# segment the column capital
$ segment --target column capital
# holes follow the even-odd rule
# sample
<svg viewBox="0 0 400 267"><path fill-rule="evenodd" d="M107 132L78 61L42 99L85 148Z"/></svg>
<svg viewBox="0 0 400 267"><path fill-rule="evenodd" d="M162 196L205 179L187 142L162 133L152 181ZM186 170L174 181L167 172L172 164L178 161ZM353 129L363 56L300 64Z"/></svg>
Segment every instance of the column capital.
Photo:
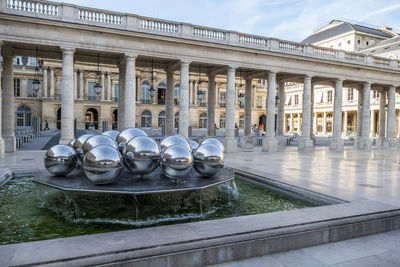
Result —
<svg viewBox="0 0 400 267"><path fill-rule="evenodd" d="M268 77L276 77L277 72L275 71L270 70L269 72L268 70Z"/></svg>
<svg viewBox="0 0 400 267"><path fill-rule="evenodd" d="M1 47L1 56L5 58L10 57L14 57L13 51L13 47L9 45L5 45Z"/></svg>
<svg viewBox="0 0 400 267"><path fill-rule="evenodd" d="M180 62L181 65L188 65L192 63L192 60L190 59L185 58L181 58L179 62Z"/></svg>
<svg viewBox="0 0 400 267"><path fill-rule="evenodd" d="M306 74L304 75L304 79L311 79L312 77L312 75Z"/></svg>
<svg viewBox="0 0 400 267"><path fill-rule="evenodd" d="M369 82L363 82L362 85L364 87L371 87L371 83Z"/></svg>
<svg viewBox="0 0 400 267"><path fill-rule="evenodd" d="M125 53L124 55L124 59L129 60L135 60L137 58L139 54L137 53L127 52L129 53Z"/></svg>
<svg viewBox="0 0 400 267"><path fill-rule="evenodd" d="M336 77L335 82L342 82L345 80L342 78L337 78Z"/></svg>
<svg viewBox="0 0 400 267"><path fill-rule="evenodd" d="M232 69L235 70L240 66L236 65L230 64L232 65L228 65L227 68L228 70Z"/></svg>
<svg viewBox="0 0 400 267"><path fill-rule="evenodd" d="M74 54L75 52L75 48L68 46L60 46L60 48L63 54Z"/></svg>

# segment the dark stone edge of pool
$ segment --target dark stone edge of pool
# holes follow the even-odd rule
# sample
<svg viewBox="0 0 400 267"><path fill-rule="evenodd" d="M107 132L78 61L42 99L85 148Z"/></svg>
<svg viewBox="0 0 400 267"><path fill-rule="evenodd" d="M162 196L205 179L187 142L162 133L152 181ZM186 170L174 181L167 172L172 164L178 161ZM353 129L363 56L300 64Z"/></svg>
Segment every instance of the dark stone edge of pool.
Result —
<svg viewBox="0 0 400 267"><path fill-rule="evenodd" d="M267 180L275 186L281 184L284 189L289 188L297 194L307 194L312 192L312 198L321 195L319 200L324 201L329 205L303 209L196 222L155 227L67 238L56 239L0 246L0 266L33 266L37 265L78 266L96 265L109 266L115 265L122 266L136 265L141 266L205 266L259 256L267 254L306 247L400 229L400 209L386 204L366 199L356 199L349 202L298 187L292 187L261 175L258 172L254 178L259 181ZM19 175L23 173L9 169L0 175L0 184L14 175ZM245 177L251 176L251 172L245 171ZM26 171L22 174L36 173Z"/></svg>

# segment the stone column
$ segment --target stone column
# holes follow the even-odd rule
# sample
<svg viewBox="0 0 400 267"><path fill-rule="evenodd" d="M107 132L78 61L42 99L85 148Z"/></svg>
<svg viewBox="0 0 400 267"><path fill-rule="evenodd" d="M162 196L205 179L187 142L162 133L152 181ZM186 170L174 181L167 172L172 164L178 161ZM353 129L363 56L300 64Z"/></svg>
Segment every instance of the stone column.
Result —
<svg viewBox="0 0 400 267"><path fill-rule="evenodd" d="M376 145L379 146L383 146L386 142L385 143L386 131L386 92L385 90L380 92L380 99L379 118L379 125L378 138L376 141Z"/></svg>
<svg viewBox="0 0 400 267"><path fill-rule="evenodd" d="M70 142L74 137L74 107L73 74L73 67L74 63L73 60L75 49L67 48L61 48L62 52L62 82L60 90L61 100L61 133L60 144L66 144Z"/></svg>
<svg viewBox="0 0 400 267"><path fill-rule="evenodd" d="M79 100L83 100L84 98L84 85L85 87L84 83L83 70L80 70L79 73Z"/></svg>
<svg viewBox="0 0 400 267"><path fill-rule="evenodd" d="M313 144L315 144L316 140L315 141L314 126L314 84L312 84L311 87L311 98L310 119L310 137L313 142Z"/></svg>
<svg viewBox="0 0 400 267"><path fill-rule="evenodd" d="M354 144L357 149L360 149L369 150L371 145L369 140L370 124L370 96L371 84L369 83L364 83L363 86L362 91L363 89L362 96L362 104L361 123L360 136L356 139Z"/></svg>
<svg viewBox="0 0 400 267"><path fill-rule="evenodd" d="M212 75L208 75L208 93L207 98L208 96L207 102L208 100L207 109L207 135L210 136L215 136L215 123L216 99L215 94L216 96L216 91L215 74L210 74Z"/></svg>
<svg viewBox="0 0 400 267"><path fill-rule="evenodd" d="M326 134L326 112L323 112L323 133Z"/></svg>
<svg viewBox="0 0 400 267"><path fill-rule="evenodd" d="M371 109L370 114L370 134L369 132L370 137L374 137L376 136L375 133L375 127L376 123L375 110Z"/></svg>
<svg viewBox="0 0 400 267"><path fill-rule="evenodd" d="M388 97L387 113L386 136L386 142L388 147L395 147L395 123L396 125L395 119L396 121L395 112L395 87L391 85L388 89L387 97Z"/></svg>
<svg viewBox="0 0 400 267"><path fill-rule="evenodd" d="M347 123L348 112L346 111L342 112L344 113L343 118L343 136L345 137L347 134L347 125L348 121Z"/></svg>
<svg viewBox="0 0 400 267"><path fill-rule="evenodd" d="M55 75L54 68L50 68L50 93L49 97L54 98L55 98Z"/></svg>
<svg viewBox="0 0 400 267"><path fill-rule="evenodd" d="M125 86L125 82L126 66L124 58L121 63L119 65L119 81L118 100L118 130L121 131L125 129L124 125L125 119L125 109L124 102Z"/></svg>
<svg viewBox="0 0 400 267"><path fill-rule="evenodd" d="M124 84L124 95L123 100L124 110L123 125L123 129L132 128L130 127L135 127L136 117L136 87L135 62L137 55L125 55L125 62L126 68Z"/></svg>
<svg viewBox="0 0 400 267"><path fill-rule="evenodd" d="M343 151L344 147L344 141L341 137L342 131L342 104L343 80L339 79L335 80L334 98L333 121L333 128L332 137L329 144L329 149L333 151Z"/></svg>
<svg viewBox="0 0 400 267"><path fill-rule="evenodd" d="M73 70L73 94L74 100L77 99L78 91L78 83L77 70Z"/></svg>
<svg viewBox="0 0 400 267"><path fill-rule="evenodd" d="M229 66L227 70L227 79L226 100L226 104L225 135L224 144L225 148L225 152L229 153L230 152L237 152L237 142L234 135L235 127L234 129L235 123L235 74L236 66Z"/></svg>
<svg viewBox="0 0 400 267"><path fill-rule="evenodd" d="M101 95L100 100L103 101L105 100L105 76L104 72L101 72L101 76L100 83L102 87Z"/></svg>
<svg viewBox="0 0 400 267"><path fill-rule="evenodd" d="M245 135L243 139L241 140L240 145L243 148L252 148L254 147L253 138L251 135L251 131L252 127L251 122L252 100L252 79L245 79L245 89L244 110L244 133Z"/></svg>
<svg viewBox="0 0 400 267"><path fill-rule="evenodd" d="M189 69L190 61L183 61L182 59L180 67L180 90L179 94L180 98L179 103L179 134L184 135L182 136L188 137L189 115L189 91L188 93L189 87Z"/></svg>
<svg viewBox="0 0 400 267"><path fill-rule="evenodd" d="M257 99L256 90L257 92L256 88L258 87L254 86L253 85L252 91L253 89L253 108L256 108L257 107L257 103L256 103L257 101Z"/></svg>
<svg viewBox="0 0 400 267"><path fill-rule="evenodd" d="M268 87L267 96L266 119L266 136L263 141L262 148L262 152L273 152L278 150L278 143L275 137L275 103L276 81L276 73L271 71L270 71L268 75Z"/></svg>
<svg viewBox="0 0 400 267"><path fill-rule="evenodd" d="M215 93L216 91L215 95L215 99L216 107L219 107L219 87L218 83L215 83Z"/></svg>
<svg viewBox="0 0 400 267"><path fill-rule="evenodd" d="M282 147L286 146L286 141L284 136L285 128L285 90L284 86L285 82L281 81L279 83L278 89L278 93L279 101L277 111L277 139L279 146L283 146Z"/></svg>
<svg viewBox="0 0 400 267"><path fill-rule="evenodd" d="M197 98L197 93L199 88L199 84L196 80L194 83L194 105L197 106L198 99Z"/></svg>
<svg viewBox="0 0 400 267"><path fill-rule="evenodd" d="M14 105L13 71L13 57L11 48L5 48L5 53L1 51L2 45L3 44L0 40L0 53L3 57L2 78L0 84L0 158L4 157L7 147L12 152L16 150L15 145L15 140L14 131L4 131L5 127L11 127L10 120L14 126L14 117L6 117L11 114L5 110L4 105L8 105L5 102L7 99L9 103L8 108L9 108L10 104ZM7 140L4 140L5 134L13 134L7 137ZM12 106L11 110L14 114L14 106ZM10 95L11 87L12 89L12 95Z"/></svg>
<svg viewBox="0 0 400 267"><path fill-rule="evenodd" d="M27 96L27 92L28 82L27 78L23 78L21 79L20 80L20 97L22 97L26 98Z"/></svg>
<svg viewBox="0 0 400 267"><path fill-rule="evenodd" d="M313 143L311 139L310 138L310 134L311 126L310 128L311 120L310 116L311 114L311 76L306 75L304 79L303 101L302 112L302 116L303 116L301 121L302 129L302 133L301 137L299 141L298 149L301 151L309 151L313 149ZM300 122L300 118L299 116L299 120Z"/></svg>
<svg viewBox="0 0 400 267"><path fill-rule="evenodd" d="M362 98L363 92L361 87L359 90L358 88L358 101L357 118L357 123L356 127L357 135L355 136L360 137L361 137L361 133L362 115Z"/></svg>
<svg viewBox="0 0 400 267"><path fill-rule="evenodd" d="M107 93L106 100L110 101L114 100L112 98L112 94L113 88L111 78L111 72L107 72L107 76L106 81Z"/></svg>
<svg viewBox="0 0 400 267"><path fill-rule="evenodd" d="M48 77L47 68L43 68L43 81L42 92L43 90L42 96L43 98L47 98L48 94L48 81L47 83Z"/></svg>
<svg viewBox="0 0 400 267"><path fill-rule="evenodd" d="M166 136L172 135L174 132L174 71L172 70L167 70L167 85L165 97L165 132Z"/></svg>

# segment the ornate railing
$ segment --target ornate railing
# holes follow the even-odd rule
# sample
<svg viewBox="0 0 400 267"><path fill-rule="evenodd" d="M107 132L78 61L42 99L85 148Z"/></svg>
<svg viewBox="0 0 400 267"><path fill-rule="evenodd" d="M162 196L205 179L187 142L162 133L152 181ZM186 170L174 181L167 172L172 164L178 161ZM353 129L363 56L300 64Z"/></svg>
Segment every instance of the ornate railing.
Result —
<svg viewBox="0 0 400 267"><path fill-rule="evenodd" d="M259 37L255 37L246 35L239 35L239 43L244 44L248 44L258 46L267 46L267 39Z"/></svg>
<svg viewBox="0 0 400 267"><path fill-rule="evenodd" d="M332 58L335 57L336 53L336 51L332 49L330 49L319 47L314 47L313 52L316 54L321 56L332 57Z"/></svg>
<svg viewBox="0 0 400 267"><path fill-rule="evenodd" d="M350 52L346 52L345 55L345 59L349 60L360 61L364 62L365 60L365 55L358 53Z"/></svg>
<svg viewBox="0 0 400 267"><path fill-rule="evenodd" d="M279 48L280 50L284 50L294 52L303 53L304 49L303 50L303 45L302 45L298 43L291 42L285 41L279 41Z"/></svg>
<svg viewBox="0 0 400 267"><path fill-rule="evenodd" d="M42 1L30 0L32 1L26 0L6 0L7 8L17 10L29 12L34 13L45 14L47 15L58 16L59 12L59 4L57 3Z"/></svg>
<svg viewBox="0 0 400 267"><path fill-rule="evenodd" d="M152 19L142 18L138 20L140 21L139 26L142 29L147 29L155 31L168 32L177 32L178 28L178 25L173 23Z"/></svg>
<svg viewBox="0 0 400 267"><path fill-rule="evenodd" d="M122 24L123 18L123 16L116 14L108 12L98 11L87 9L79 9L78 13L79 17L79 19L83 20L94 21L102 23L111 24Z"/></svg>
<svg viewBox="0 0 400 267"><path fill-rule="evenodd" d="M390 64L390 60L386 58L376 57L373 58L373 63L380 65L385 65L389 66Z"/></svg>
<svg viewBox="0 0 400 267"><path fill-rule="evenodd" d="M194 27L193 30L193 35L197 37L201 37L209 39L221 40L225 40L226 38L226 32L222 31L219 31L211 29L196 27Z"/></svg>

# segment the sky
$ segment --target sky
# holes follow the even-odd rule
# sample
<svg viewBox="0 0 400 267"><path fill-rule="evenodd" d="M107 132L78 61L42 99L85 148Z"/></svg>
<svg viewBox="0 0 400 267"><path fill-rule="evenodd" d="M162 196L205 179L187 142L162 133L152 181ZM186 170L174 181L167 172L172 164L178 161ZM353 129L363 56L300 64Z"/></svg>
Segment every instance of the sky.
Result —
<svg viewBox="0 0 400 267"><path fill-rule="evenodd" d="M171 0L165 1L155 0L64 0L56 2L65 2L78 5L157 18L164 19L229 30L237 31L245 33L294 41L301 41L311 34L315 30L334 19L345 19L354 22L360 22L380 27L385 26L391 27L400 33L400 0L201 0Z"/></svg>

